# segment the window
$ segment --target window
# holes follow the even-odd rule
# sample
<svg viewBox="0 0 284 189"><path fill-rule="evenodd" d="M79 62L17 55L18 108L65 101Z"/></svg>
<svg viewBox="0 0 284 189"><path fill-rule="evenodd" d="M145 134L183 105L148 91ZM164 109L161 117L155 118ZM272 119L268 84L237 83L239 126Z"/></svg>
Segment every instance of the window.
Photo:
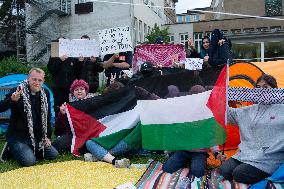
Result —
<svg viewBox="0 0 284 189"><path fill-rule="evenodd" d="M148 28L148 32L146 33L150 34L151 33L151 29L149 25Z"/></svg>
<svg viewBox="0 0 284 189"><path fill-rule="evenodd" d="M144 41L148 40L146 38L148 34L147 29L147 24L144 23Z"/></svg>
<svg viewBox="0 0 284 189"><path fill-rule="evenodd" d="M205 36L208 36L211 40L211 36L212 32L211 31L207 31L205 34Z"/></svg>
<svg viewBox="0 0 284 189"><path fill-rule="evenodd" d="M188 40L188 33L183 33L181 34L180 35L180 42L181 44L185 44Z"/></svg>
<svg viewBox="0 0 284 189"><path fill-rule="evenodd" d="M254 28L245 28L244 27L243 32L247 33L251 33L254 32Z"/></svg>
<svg viewBox="0 0 284 189"><path fill-rule="evenodd" d="M264 32L268 31L268 27L260 27L256 29L258 30L256 31L260 32Z"/></svg>
<svg viewBox="0 0 284 189"><path fill-rule="evenodd" d="M228 34L228 30L222 30L223 34L226 35Z"/></svg>
<svg viewBox="0 0 284 189"><path fill-rule="evenodd" d="M142 26L142 22L143 21L139 20L139 32L138 30L139 34L139 41L140 43L143 42L143 33Z"/></svg>
<svg viewBox="0 0 284 189"><path fill-rule="evenodd" d="M265 0L265 6L266 16L273 16L282 15L282 0Z"/></svg>
<svg viewBox="0 0 284 189"><path fill-rule="evenodd" d="M190 20L191 20L189 15L188 14L185 18L186 22L190 22Z"/></svg>
<svg viewBox="0 0 284 189"><path fill-rule="evenodd" d="M281 26L274 26L270 27L271 31L274 32L281 30Z"/></svg>
<svg viewBox="0 0 284 189"><path fill-rule="evenodd" d="M60 10L68 14L71 14L71 0L61 0L60 3Z"/></svg>
<svg viewBox="0 0 284 189"><path fill-rule="evenodd" d="M200 52L201 42L203 37L203 33L194 33L194 44L196 49Z"/></svg>
<svg viewBox="0 0 284 189"><path fill-rule="evenodd" d="M200 16L198 15L194 15L193 18L194 21L199 21L200 20Z"/></svg>
<svg viewBox="0 0 284 189"><path fill-rule="evenodd" d="M170 36L169 34L169 41L170 39L169 43L171 44L174 44L174 35L172 33Z"/></svg>
<svg viewBox="0 0 284 189"><path fill-rule="evenodd" d="M230 31L234 34L238 34L241 33L241 29L233 29Z"/></svg>
<svg viewBox="0 0 284 189"><path fill-rule="evenodd" d="M177 16L177 23L182 23L183 21L183 16Z"/></svg>
<svg viewBox="0 0 284 189"><path fill-rule="evenodd" d="M134 24L133 22L134 30L133 28L134 34L134 42L136 46L137 40L137 19L138 18L134 17L134 22L133 20Z"/></svg>

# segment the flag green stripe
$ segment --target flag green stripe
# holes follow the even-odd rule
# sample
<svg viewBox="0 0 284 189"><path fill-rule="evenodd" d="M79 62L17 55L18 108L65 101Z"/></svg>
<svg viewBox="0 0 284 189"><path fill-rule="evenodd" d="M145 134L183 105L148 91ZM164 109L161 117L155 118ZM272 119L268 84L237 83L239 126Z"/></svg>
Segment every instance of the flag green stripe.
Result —
<svg viewBox="0 0 284 189"><path fill-rule="evenodd" d="M141 141L141 123L139 122L137 126L133 128L129 129L124 129L112 134L105 136L104 136L97 138L91 138L99 144L106 149L109 150L112 148L122 140L123 140L133 149L140 149L141 147L142 142Z"/></svg>
<svg viewBox="0 0 284 189"><path fill-rule="evenodd" d="M206 148L225 143L226 135L224 129L216 122L214 118L210 118L204 120L187 123L162 124L142 125L142 145L144 149L153 150L189 150L202 148Z"/></svg>

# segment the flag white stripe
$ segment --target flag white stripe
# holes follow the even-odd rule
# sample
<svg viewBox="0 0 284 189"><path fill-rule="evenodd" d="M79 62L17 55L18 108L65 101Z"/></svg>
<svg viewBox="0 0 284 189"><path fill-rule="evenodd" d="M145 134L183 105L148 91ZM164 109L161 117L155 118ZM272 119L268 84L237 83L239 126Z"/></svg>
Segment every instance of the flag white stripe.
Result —
<svg viewBox="0 0 284 189"><path fill-rule="evenodd" d="M211 91L207 91L202 93L197 94L165 99L151 100L144 100L138 101L138 106L140 113L140 117L142 125L155 124L169 124L190 122L208 119L213 117L212 113L206 105L207 102L210 95Z"/></svg>
<svg viewBox="0 0 284 189"><path fill-rule="evenodd" d="M119 131L125 129L130 129L136 126L137 124L140 120L139 112L137 106L133 109L125 112L124 112L108 116L105 117L99 120L98 121L107 127L99 136L105 136Z"/></svg>

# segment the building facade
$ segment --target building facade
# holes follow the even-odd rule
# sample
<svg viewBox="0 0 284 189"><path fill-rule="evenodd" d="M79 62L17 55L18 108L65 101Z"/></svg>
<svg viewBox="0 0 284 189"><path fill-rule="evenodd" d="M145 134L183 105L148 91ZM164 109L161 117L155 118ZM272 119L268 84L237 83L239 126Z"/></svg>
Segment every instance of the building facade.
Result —
<svg viewBox="0 0 284 189"><path fill-rule="evenodd" d="M87 35L94 39L98 40L97 31L104 29L116 27L130 26L132 39L134 45L144 42L147 35L155 25L161 26L162 24L173 23L175 16L174 8L177 0L120 0L119 2L114 0L109 0L109 2L102 1L74 0L29 0L26 6L26 27L28 32L26 37L27 51L27 57L28 61L34 60L46 62L50 56L49 47L50 42L60 36L72 39L78 39L83 35ZM166 9L163 7L169 7L170 5L173 9Z"/></svg>
<svg viewBox="0 0 284 189"><path fill-rule="evenodd" d="M257 18L242 17L234 15L202 13L201 15L206 15L204 19L197 22L190 22L186 25L192 25L193 30L192 33L188 33L189 37L193 38L196 48L200 49L201 39L205 36L211 36L211 31L215 29L219 29L223 31L226 37L230 39L233 44L234 57L237 59L251 61L264 61L276 58L284 58L284 20L273 20ZM216 12L220 12L238 14L258 16L263 17L284 19L284 0L253 0L249 1L245 0L212 0L210 8L205 9Z"/></svg>

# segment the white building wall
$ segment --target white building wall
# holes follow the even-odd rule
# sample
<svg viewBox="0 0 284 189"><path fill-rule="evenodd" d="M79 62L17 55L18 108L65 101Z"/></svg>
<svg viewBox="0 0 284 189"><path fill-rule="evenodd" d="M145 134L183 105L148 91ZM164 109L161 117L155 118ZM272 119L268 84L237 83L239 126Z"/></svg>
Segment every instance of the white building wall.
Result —
<svg viewBox="0 0 284 189"><path fill-rule="evenodd" d="M179 44L181 43L180 38L181 34L187 34L189 38L192 38L193 40L193 24L191 23L184 23L182 24L171 24L163 25L162 28L164 28L169 27L169 31L168 29L170 35L174 36L174 44Z"/></svg>
<svg viewBox="0 0 284 189"><path fill-rule="evenodd" d="M60 19L60 24L62 27L62 33L66 33L66 37L74 39L79 38L83 35L87 35L94 39L98 39L97 31L99 30L111 28L115 27L130 26L131 28L131 22L130 11L131 5L124 5L107 3L95 2L93 4L93 12L86 14L75 14L75 5L79 1L75 0L72 3L72 11L71 16ZM124 3L129 3L131 0L120 0ZM114 1L116 0L111 0Z"/></svg>
<svg viewBox="0 0 284 189"><path fill-rule="evenodd" d="M93 2L93 12L86 14L75 14L75 6L78 2L78 0L72 0L71 7L71 15L62 17L52 16L42 24L37 30L48 35L49 39L55 39L60 35L64 36L67 38L74 39L79 38L83 35L88 35L90 38L98 40L97 30L112 28L115 27L130 26L132 39L134 45L145 41L145 35L149 33L148 25L152 29L156 23L159 26L166 23L166 17L163 9L155 8L155 12L152 7L144 6L134 6L133 4L144 4L144 0L107 0L115 3L99 2ZM29 60L37 53L34 49L36 35L27 35L27 48ZM27 19L32 19L32 24L44 13L32 6L28 5L27 14ZM149 0L150 6L152 1L155 6L164 6L164 0ZM135 31L137 36L139 36L139 20L142 24L141 28L143 37L142 40L135 39ZM59 8L60 1L48 0L53 6ZM50 54L46 54L43 58L46 62ZM114 2L120 2L126 4L119 4ZM38 51L42 48L40 47L35 49ZM135 27L134 21L136 21L136 27ZM146 25L147 29L143 29ZM44 44L42 46L46 45L48 44Z"/></svg>

